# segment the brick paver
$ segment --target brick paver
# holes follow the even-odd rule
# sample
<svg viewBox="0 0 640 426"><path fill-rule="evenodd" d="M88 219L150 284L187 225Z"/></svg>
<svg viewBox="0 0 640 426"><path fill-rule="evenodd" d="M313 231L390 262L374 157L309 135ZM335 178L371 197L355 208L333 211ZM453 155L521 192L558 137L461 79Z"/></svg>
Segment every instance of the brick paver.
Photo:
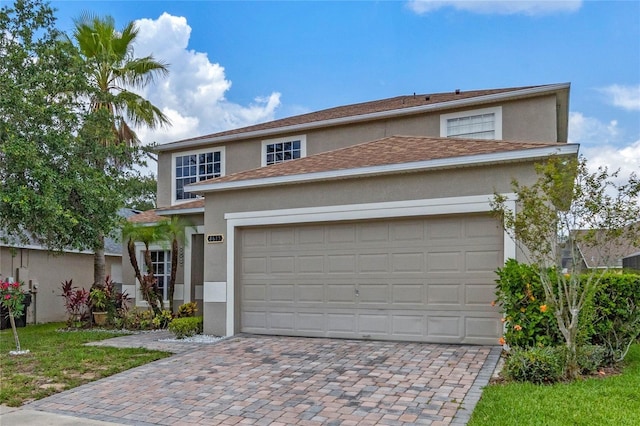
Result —
<svg viewBox="0 0 640 426"><path fill-rule="evenodd" d="M479 398L481 389L489 380L499 356L498 347L279 337L250 335L231 338L212 345L189 345L175 349L176 355L28 404L28 408L131 425L161 425L184 424L207 425L346 425L465 424ZM140 345L141 337L131 336L130 340ZM117 344L124 347L126 339L118 338Z"/></svg>

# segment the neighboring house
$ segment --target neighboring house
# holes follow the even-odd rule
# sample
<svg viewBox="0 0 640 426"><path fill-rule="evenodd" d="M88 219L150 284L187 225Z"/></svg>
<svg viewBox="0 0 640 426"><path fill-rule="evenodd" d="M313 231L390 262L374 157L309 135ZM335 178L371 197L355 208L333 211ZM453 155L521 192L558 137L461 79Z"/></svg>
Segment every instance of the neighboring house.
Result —
<svg viewBox="0 0 640 426"><path fill-rule="evenodd" d="M62 253L51 252L37 242L33 241L28 244L10 243L0 243L0 278L4 279L9 277L24 282L26 288L32 294L32 301L27 311L27 323L41 323L67 320L67 315L61 293L61 283L72 278L74 286L81 288L90 289L94 278L94 254L89 251L66 250ZM122 245L120 241L112 238L106 238L105 246L106 270L114 282L122 282ZM134 210L121 209L119 214L125 218L138 213ZM4 234L5 240L9 238Z"/></svg>
<svg viewBox="0 0 640 426"><path fill-rule="evenodd" d="M175 302L197 301L202 307L206 334L231 335L242 332L264 334L379 339L455 343L495 344L503 331L498 308L490 306L495 297L495 269L517 254L516 246L489 212L493 192L507 194L513 209L512 178L529 185L536 179L534 164L553 155L577 156L578 146L567 144L569 84L403 96L334 108L158 146L158 209L135 216L135 222L154 222L163 216L180 215L192 222L187 245L181 248ZM129 294L138 294L132 267L125 260L122 272ZM166 271L169 252L157 245L153 253L160 269Z"/></svg>
<svg viewBox="0 0 640 426"><path fill-rule="evenodd" d="M578 230L574 233L576 240L577 258L580 262L581 269L603 269L608 268L612 269L633 268L634 257L639 255L638 251L640 247L629 238L624 236L607 241L599 230L592 237L594 241L602 241L601 243L595 244L587 244L583 240L588 231L584 230Z"/></svg>

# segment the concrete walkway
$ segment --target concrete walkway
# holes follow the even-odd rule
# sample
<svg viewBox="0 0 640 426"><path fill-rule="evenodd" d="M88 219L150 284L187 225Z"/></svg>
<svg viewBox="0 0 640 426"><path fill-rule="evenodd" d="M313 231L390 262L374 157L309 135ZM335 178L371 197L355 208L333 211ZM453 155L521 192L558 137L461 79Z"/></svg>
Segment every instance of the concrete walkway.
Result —
<svg viewBox="0 0 640 426"><path fill-rule="evenodd" d="M429 344L258 336L239 336L210 345L173 343L157 341L163 336L137 335L109 339L98 344L143 346L175 351L175 355L26 405L16 412L41 413L53 419L56 415L76 417L77 423L59 423L25 422L24 418L8 417L15 413L2 414L0 424L35 425L101 424L150 425L195 424L206 425L254 424L259 425L402 425L406 424L465 425L497 363L500 347Z"/></svg>

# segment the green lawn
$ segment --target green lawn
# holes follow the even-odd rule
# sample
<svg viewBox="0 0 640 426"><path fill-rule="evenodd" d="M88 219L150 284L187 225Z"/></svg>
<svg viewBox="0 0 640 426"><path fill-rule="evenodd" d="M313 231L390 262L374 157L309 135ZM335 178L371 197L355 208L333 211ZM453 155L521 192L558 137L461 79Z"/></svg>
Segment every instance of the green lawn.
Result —
<svg viewBox="0 0 640 426"><path fill-rule="evenodd" d="M516 383L491 385L484 389L481 399L473 413L469 426L532 425L614 425L619 426L630 425L640 425L640 344L636 344L631 349L625 361L625 366L621 375L599 378L592 378L568 384L538 385Z"/></svg>
<svg viewBox="0 0 640 426"><path fill-rule="evenodd" d="M17 328L22 348L31 350L28 355L10 356L9 351L16 349L11 329L0 331L0 403L12 406L16 406L117 373L170 355L169 353L139 349L125 349L105 347L83 346L84 343L114 337L118 334L101 331L59 332L57 330L65 326L62 322L38 325L30 325L24 328Z"/></svg>

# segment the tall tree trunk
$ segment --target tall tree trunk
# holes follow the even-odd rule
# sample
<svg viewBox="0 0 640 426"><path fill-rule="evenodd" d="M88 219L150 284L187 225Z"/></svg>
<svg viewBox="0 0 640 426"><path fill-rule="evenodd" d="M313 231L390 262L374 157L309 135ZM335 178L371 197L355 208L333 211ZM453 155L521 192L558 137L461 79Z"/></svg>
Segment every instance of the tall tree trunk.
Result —
<svg viewBox="0 0 640 426"><path fill-rule="evenodd" d="M172 242L171 259L171 264L170 279L168 291L168 295L170 307L170 310L173 314L174 310L174 300L173 302L178 262L178 241L174 238Z"/></svg>
<svg viewBox="0 0 640 426"><path fill-rule="evenodd" d="M106 265L104 245L104 235L100 235L98 244L94 250L94 286L101 286L104 284L106 276Z"/></svg>
<svg viewBox="0 0 640 426"><path fill-rule="evenodd" d="M135 273L135 276L139 283L142 283L142 276L139 267L136 255L135 248L135 243L130 237L127 244L128 253L130 261Z"/></svg>

